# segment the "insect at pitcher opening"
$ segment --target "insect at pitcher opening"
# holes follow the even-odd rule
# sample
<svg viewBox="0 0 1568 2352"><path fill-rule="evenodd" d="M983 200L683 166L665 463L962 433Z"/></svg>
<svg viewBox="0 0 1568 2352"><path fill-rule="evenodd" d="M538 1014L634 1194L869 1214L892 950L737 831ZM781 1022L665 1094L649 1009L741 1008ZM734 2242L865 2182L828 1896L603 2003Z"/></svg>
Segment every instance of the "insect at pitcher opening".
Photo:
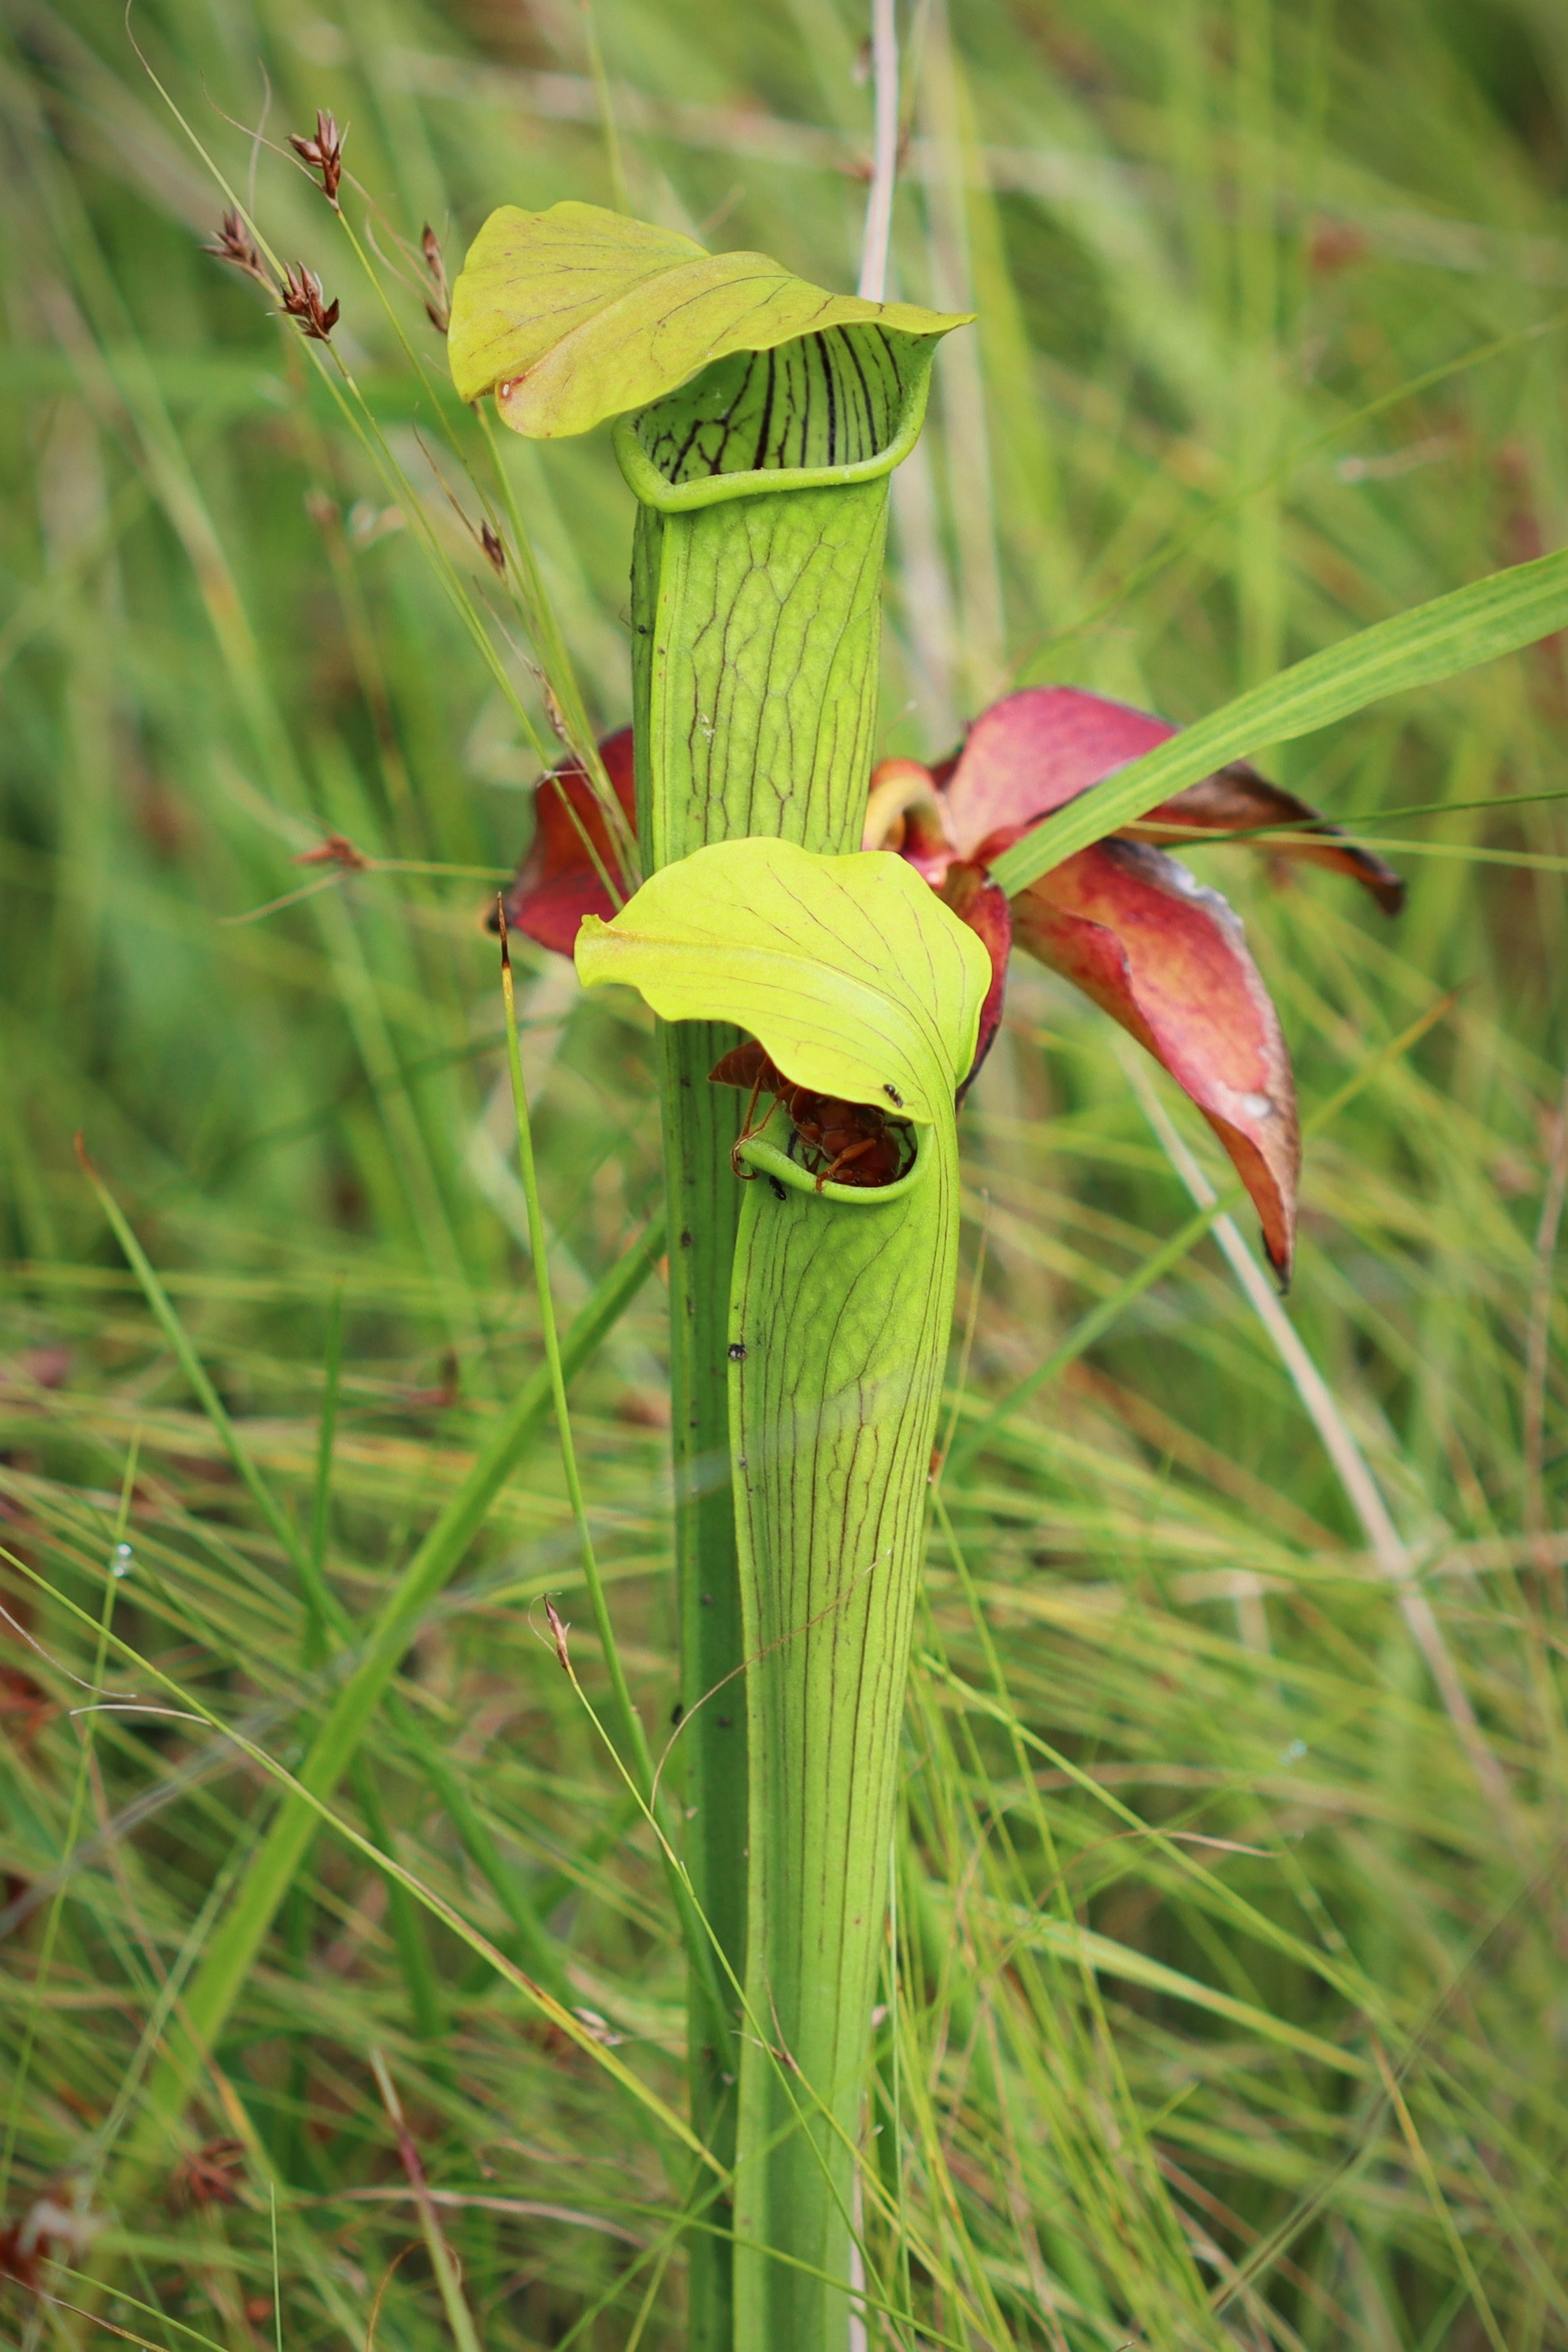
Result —
<svg viewBox="0 0 1568 2352"><path fill-rule="evenodd" d="M730 1155L734 1174L748 1181L759 1171L742 1164L742 1147L763 1133L781 1103L793 1125L787 1156L796 1158L796 1145L819 1193L829 1181L863 1189L882 1189L898 1181L914 1160L914 1146L911 1128L876 1105L845 1099L798 1085L782 1073L756 1040L748 1040L724 1055L710 1074L710 1083L751 1090L742 1131ZM772 1097L761 1121L754 1121L758 1102L764 1093ZM898 1100L894 1088L887 1087L890 1099Z"/></svg>

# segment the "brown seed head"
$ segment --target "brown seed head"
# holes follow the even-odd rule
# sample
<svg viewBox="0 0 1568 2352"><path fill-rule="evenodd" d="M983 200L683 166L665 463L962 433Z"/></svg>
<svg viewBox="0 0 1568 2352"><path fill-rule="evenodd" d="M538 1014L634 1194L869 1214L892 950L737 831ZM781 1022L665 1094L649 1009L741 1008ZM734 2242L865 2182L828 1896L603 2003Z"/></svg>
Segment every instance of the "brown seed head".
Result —
<svg viewBox="0 0 1568 2352"><path fill-rule="evenodd" d="M246 2148L239 2139L221 2137L214 2139L183 2159L173 2168L169 2183L172 2200L176 2206L190 2209L238 2203L237 2177L245 2162Z"/></svg>
<svg viewBox="0 0 1568 2352"><path fill-rule="evenodd" d="M341 131L331 110L317 110L315 137L289 133L289 143L305 163L321 173L323 194L335 209L339 209L338 192L342 174L342 151L347 130Z"/></svg>
<svg viewBox="0 0 1568 2352"><path fill-rule="evenodd" d="M427 223L422 230L421 251L432 287L432 294L426 299L426 312L437 332L446 334L448 329L450 315L450 292L439 244L431 226Z"/></svg>
<svg viewBox="0 0 1568 2352"><path fill-rule="evenodd" d="M481 523L480 539L484 553L498 575L504 578L506 572L506 558L503 543L498 532L487 520Z"/></svg>
<svg viewBox="0 0 1568 2352"><path fill-rule="evenodd" d="M271 290L271 282L266 271L258 247L240 213L236 208L225 211L217 236L202 249L208 254L235 267Z"/></svg>
<svg viewBox="0 0 1568 2352"><path fill-rule="evenodd" d="M301 262L297 272L287 268L280 300L284 312L298 321L306 338L328 342L341 312L338 299L326 306L321 279Z"/></svg>
<svg viewBox="0 0 1568 2352"><path fill-rule="evenodd" d="M332 833L318 847L298 855L290 862L298 866L334 866L346 870L369 871L370 861L341 834Z"/></svg>

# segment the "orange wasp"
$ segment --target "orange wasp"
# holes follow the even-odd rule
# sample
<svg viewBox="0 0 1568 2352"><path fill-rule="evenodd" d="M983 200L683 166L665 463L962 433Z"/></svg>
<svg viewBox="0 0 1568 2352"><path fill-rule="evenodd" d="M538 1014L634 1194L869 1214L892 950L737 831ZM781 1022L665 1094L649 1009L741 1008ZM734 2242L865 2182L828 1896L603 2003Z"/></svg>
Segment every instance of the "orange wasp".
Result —
<svg viewBox="0 0 1568 2352"><path fill-rule="evenodd" d="M710 1075L712 1083L751 1089L742 1130L731 1157L735 1174L748 1181L756 1172L740 1162L740 1145L763 1130L781 1101L807 1151L815 1155L818 1165L806 1161L819 1192L829 1180L868 1189L889 1185L903 1172L907 1132L879 1107L845 1100L799 1086L780 1072L758 1042L746 1041L722 1056ZM752 1124L760 1096L765 1092L774 1097L758 1128ZM901 1100L890 1087L886 1089L893 1102Z"/></svg>

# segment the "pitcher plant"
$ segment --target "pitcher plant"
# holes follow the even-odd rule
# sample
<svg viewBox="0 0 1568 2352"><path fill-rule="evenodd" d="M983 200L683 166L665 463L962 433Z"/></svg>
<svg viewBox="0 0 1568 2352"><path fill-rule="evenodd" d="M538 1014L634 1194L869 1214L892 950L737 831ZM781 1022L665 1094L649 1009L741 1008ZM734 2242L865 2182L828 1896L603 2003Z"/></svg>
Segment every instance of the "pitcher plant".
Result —
<svg viewBox="0 0 1568 2352"><path fill-rule="evenodd" d="M1066 688L1020 693L994 707L946 763L872 762L888 477L919 436L934 351L963 318L821 292L755 253L710 257L688 238L577 203L539 214L502 209L481 230L454 289L449 349L456 388L520 432L548 439L605 423L637 507L632 579L634 725L541 782L534 842L506 906L520 930L575 960L584 984L629 983L658 1014L668 1203L686 1868L726 1973L722 2015L694 1971L689 2020L692 2119L731 2183L690 2234L690 2343L710 2352L844 2352L851 2326L856 2170L886 1897L902 1701L958 1257L957 1108L996 1031L1013 940L1086 990L1160 1059L1213 1124L1259 1211L1267 1253L1282 1280L1291 1265L1300 1147L1290 1067L1273 1008L1231 910L1151 839L1289 825L1292 853L1348 868L1392 908L1397 878L1246 765L1235 763L1006 898L988 867L1052 811L1172 733L1160 720Z"/></svg>

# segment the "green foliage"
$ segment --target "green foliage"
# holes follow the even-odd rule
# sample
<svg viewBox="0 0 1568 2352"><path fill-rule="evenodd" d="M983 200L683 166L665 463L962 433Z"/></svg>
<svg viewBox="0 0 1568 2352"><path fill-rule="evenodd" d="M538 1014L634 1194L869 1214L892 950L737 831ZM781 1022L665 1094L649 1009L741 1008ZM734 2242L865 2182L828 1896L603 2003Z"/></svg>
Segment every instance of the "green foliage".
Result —
<svg viewBox="0 0 1568 2352"><path fill-rule="evenodd" d="M905 863L871 851L840 858L822 857L786 841L753 837L704 847L652 877L612 921L586 918L575 950L578 973L586 987L616 982L635 988L665 1021L730 1019L760 1040L778 1068L799 1084L854 1101L899 1108L925 1126L950 1117L952 1098L973 1061L980 1013L992 975L983 943Z"/></svg>
<svg viewBox="0 0 1568 2352"><path fill-rule="evenodd" d="M142 72L117 13L76 0L9 15L1 90L7 141L4 742L0 2118L5 2222L47 2189L109 2205L181 2004L284 1801L273 1773L197 1720L205 1710L297 1772L400 1583L541 1360L492 950L480 927L570 691L523 610L535 577L570 656L587 723L629 710L629 516L611 453L590 441L529 446L454 403L425 308L427 218L456 256L499 194L608 202L603 123L579 16L419 1L234 12L148 0L132 30L243 198L254 122L305 131L319 104L381 208L384 307L310 177L264 145L254 211L268 241L342 302L331 356L198 249L225 202ZM1563 649L1551 642L1268 754L1411 873L1406 914L1348 907L1331 877L1277 890L1193 857L1238 896L1298 1060L1308 1132L1302 1252L1289 1326L1304 1368L1197 1212L1098 1016L1033 973L963 1117L960 1339L914 1654L862 2230L873 2342L1546 2352L1568 2341L1562 2181ZM943 346L922 448L895 478L883 748L938 754L1011 677L1062 677L1191 721L1351 633L1568 538L1560 329L1565 49L1552 11L1373 1L1334 25L1318 10L977 1L924 18L895 241L899 286L980 325ZM605 1718L564 1479L545 1431L408 1631L338 1787L246 1977L194 2103L89 2257L113 2323L172 2349L272 2342L274 2194L286 2352L374 2341L415 2352L452 2342L445 2237L486 2352L683 2342L680 2223L713 2209L659 2107L683 2113L685 1957L657 1847L548 1633L552 1595L584 1695ZM859 13L599 1L597 29L635 208L705 245L776 251L813 283L852 284L869 107ZM651 1025L633 998L518 968L525 1070L565 1328L644 1230L659 1190ZM677 1695L663 1411L667 1319L654 1282L627 1308L572 1389L573 1421L622 1664L673 1796ZM126 1264L71 1150L84 1130L292 1544L264 1517ZM1 2287L0 2336L50 2347L91 2339L59 2309ZM236 2203L182 2199L175 2166L227 2138ZM556 1954L581 2040L540 2021L531 1921ZM433 2200L417 2204L371 2055L385 2057ZM295 1555L319 1523L328 1629ZM293 866L339 832L365 868Z"/></svg>
<svg viewBox="0 0 1568 2352"><path fill-rule="evenodd" d="M1429 684L1552 635L1568 615L1568 553L1561 552L1507 569L1407 614L1399 614L1293 667L1184 730L1178 738L1129 765L996 860L994 877L1009 893L1026 887L1068 856L1267 740L1287 741L1357 713L1389 694Z"/></svg>
<svg viewBox="0 0 1568 2352"><path fill-rule="evenodd" d="M826 339L858 329L863 344L894 336L925 346L966 320L902 304L886 305L823 292L761 253L708 254L690 238L592 205L566 201L537 215L503 205L480 228L453 289L448 352L454 384L465 401L495 390L502 419L521 434L544 438L580 434L605 420L660 401L712 363L736 354L766 353L806 337ZM804 451L795 463L836 463L836 457Z"/></svg>

